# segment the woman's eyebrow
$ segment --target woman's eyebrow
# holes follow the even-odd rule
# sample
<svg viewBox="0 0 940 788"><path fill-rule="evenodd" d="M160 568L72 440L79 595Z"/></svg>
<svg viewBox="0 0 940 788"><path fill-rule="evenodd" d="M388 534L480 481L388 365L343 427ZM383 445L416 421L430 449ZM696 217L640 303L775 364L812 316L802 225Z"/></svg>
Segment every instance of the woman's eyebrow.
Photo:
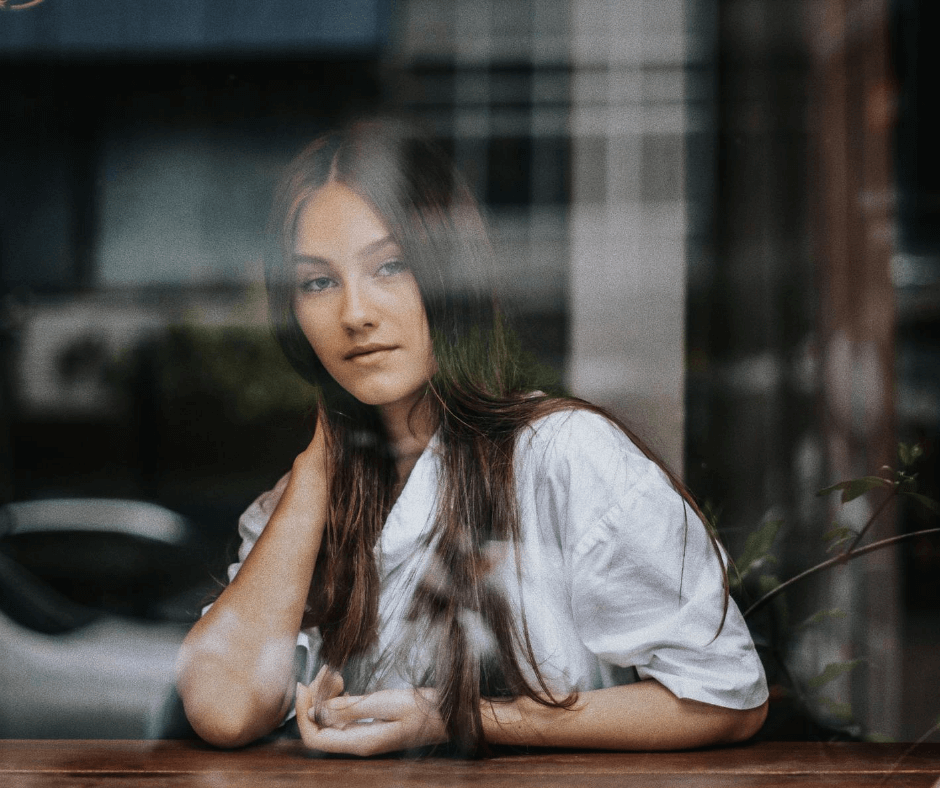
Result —
<svg viewBox="0 0 940 788"><path fill-rule="evenodd" d="M360 249L358 254L362 258L372 255L390 245L398 245L396 240L390 234L367 244Z"/></svg>
<svg viewBox="0 0 940 788"><path fill-rule="evenodd" d="M398 246L397 242L390 234L368 243L358 250L357 256L361 258L367 258L382 250L388 246ZM315 255L311 255L300 253L295 253L291 255L291 263L295 266L305 265L312 266L320 266L331 267L331 263L328 259Z"/></svg>
<svg viewBox="0 0 940 788"><path fill-rule="evenodd" d="M331 267L330 262L326 259L318 256L296 253L291 256L291 263L295 266L299 266L304 265L308 266Z"/></svg>

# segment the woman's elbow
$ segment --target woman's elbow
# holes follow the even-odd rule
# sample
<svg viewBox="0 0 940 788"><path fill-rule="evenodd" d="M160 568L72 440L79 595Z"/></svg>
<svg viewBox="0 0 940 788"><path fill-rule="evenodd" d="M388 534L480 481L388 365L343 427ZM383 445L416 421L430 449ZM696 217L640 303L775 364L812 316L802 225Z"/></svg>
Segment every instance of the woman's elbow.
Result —
<svg viewBox="0 0 940 788"><path fill-rule="evenodd" d="M743 742L755 736L763 725L768 713L768 701L765 700L763 704L754 708L736 711L728 731L725 743L731 744Z"/></svg>
<svg viewBox="0 0 940 788"><path fill-rule="evenodd" d="M248 707L247 703L224 697L214 696L210 693L184 693L181 689L180 693L188 721L197 735L209 744L222 748L234 748L246 745L268 732L270 728L260 725L260 715Z"/></svg>
<svg viewBox="0 0 940 788"><path fill-rule="evenodd" d="M248 745L260 738L265 733L257 731L243 721L231 720L227 718L212 717L202 720L195 718L190 720L193 729L200 738L210 745L223 749L234 749Z"/></svg>
<svg viewBox="0 0 940 788"><path fill-rule="evenodd" d="M249 744L257 738L244 722L225 716L187 712L187 717L193 729L199 737L211 745L225 749L237 748Z"/></svg>
<svg viewBox="0 0 940 788"><path fill-rule="evenodd" d="M287 711L281 708L287 701L278 697L276 704L271 697L260 698L248 688L232 684L213 672L192 670L182 672L178 679L177 687L187 719L197 735L210 744L224 748L231 748L243 746L270 732Z"/></svg>

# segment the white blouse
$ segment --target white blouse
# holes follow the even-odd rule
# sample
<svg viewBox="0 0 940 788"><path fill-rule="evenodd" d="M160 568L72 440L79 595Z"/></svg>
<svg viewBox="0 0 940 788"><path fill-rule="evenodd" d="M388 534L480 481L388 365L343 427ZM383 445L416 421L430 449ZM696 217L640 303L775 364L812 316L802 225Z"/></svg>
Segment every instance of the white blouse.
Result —
<svg viewBox="0 0 940 788"><path fill-rule="evenodd" d="M678 696L739 710L758 706L768 697L764 671L738 607L730 600L722 629L723 593L721 566L703 525L671 486L664 473L609 421L586 410L568 410L546 416L523 431L516 447L515 470L521 529L518 557L510 544L493 544L494 578L506 595L519 627L524 621L542 674L554 692L587 691L653 677ZM434 635L407 620L413 591L436 557L423 545L433 524L440 471L437 436L420 457L386 521L376 551L381 582L378 645L346 670L347 689L353 693L423 685L433 665ZM269 519L288 481L285 475L274 489L260 496L241 517L239 561L228 568L232 579ZM319 634L315 628L299 632L298 643L305 657L298 679L308 683L319 668ZM474 634L474 647L483 650L494 645L484 626L469 613L464 622Z"/></svg>

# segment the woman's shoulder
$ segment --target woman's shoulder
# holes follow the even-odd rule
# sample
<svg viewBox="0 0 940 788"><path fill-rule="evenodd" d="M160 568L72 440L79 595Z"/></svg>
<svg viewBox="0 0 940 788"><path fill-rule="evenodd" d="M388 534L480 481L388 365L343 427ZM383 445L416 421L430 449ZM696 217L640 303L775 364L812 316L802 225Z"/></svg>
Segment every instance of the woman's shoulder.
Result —
<svg viewBox="0 0 940 788"><path fill-rule="evenodd" d="M563 551L570 552L586 545L607 541L633 543L644 538L644 529L670 530L674 521L681 524L684 518L681 498L660 466L645 455L622 427L601 412L560 401L547 404L549 412L534 419L520 435L516 451L516 483L523 510L533 513L533 524L546 540L557 542Z"/></svg>
<svg viewBox="0 0 940 788"><path fill-rule="evenodd" d="M516 463L521 473L569 487L579 485L586 488L603 489L608 495L614 492L622 493L642 483L653 482L658 485L667 479L657 464L646 456L621 426L604 414L579 404L561 400L549 405L550 411L535 418L520 434L516 448Z"/></svg>
<svg viewBox="0 0 940 788"><path fill-rule="evenodd" d="M518 446L524 452L540 452L553 459L560 459L568 455L607 455L612 453L625 459L642 465L650 462L624 429L609 417L600 412L574 402L560 400L550 404L550 411L533 419L521 433Z"/></svg>

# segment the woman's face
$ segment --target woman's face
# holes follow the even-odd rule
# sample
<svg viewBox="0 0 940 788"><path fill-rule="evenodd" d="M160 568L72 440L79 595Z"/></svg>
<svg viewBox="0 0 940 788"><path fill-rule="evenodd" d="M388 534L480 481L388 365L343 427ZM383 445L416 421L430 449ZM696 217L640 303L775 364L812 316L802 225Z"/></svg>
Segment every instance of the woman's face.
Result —
<svg viewBox="0 0 940 788"><path fill-rule="evenodd" d="M293 305L299 325L325 369L350 394L365 404L379 406L384 412L402 405L408 408L418 400L435 367L428 323L418 285L382 218L361 198L344 184L329 182L309 198L298 216L293 247L294 287Z"/></svg>

